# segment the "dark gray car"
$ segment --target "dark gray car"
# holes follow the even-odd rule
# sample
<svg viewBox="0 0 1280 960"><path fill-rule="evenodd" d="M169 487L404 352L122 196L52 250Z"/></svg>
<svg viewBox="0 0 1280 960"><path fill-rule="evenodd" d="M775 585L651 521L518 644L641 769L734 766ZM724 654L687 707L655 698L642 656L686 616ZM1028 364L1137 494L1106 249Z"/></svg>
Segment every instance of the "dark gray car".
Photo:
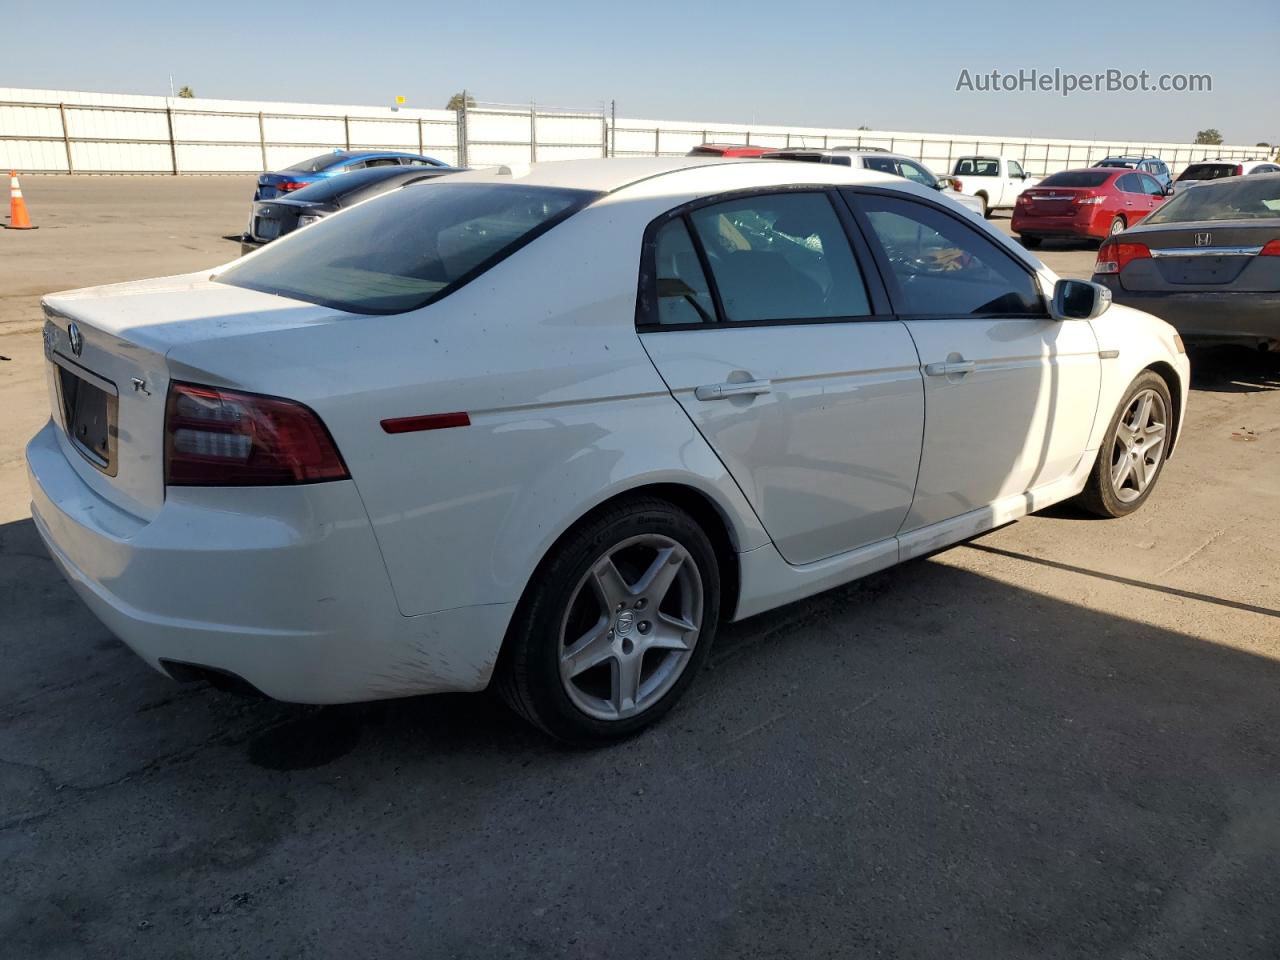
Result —
<svg viewBox="0 0 1280 960"><path fill-rule="evenodd" d="M1107 239L1099 249L1093 280L1110 288L1115 301L1157 315L1177 328L1182 335L1203 341L1240 342L1280 349L1280 177L1279 173L1216 180L1178 194L1135 226Z"/></svg>
<svg viewBox="0 0 1280 960"><path fill-rule="evenodd" d="M407 168L402 166L380 166L320 180L285 197L253 201L248 229L241 239L241 253L248 253L289 232L384 192L412 183L456 172L461 168L416 166Z"/></svg>

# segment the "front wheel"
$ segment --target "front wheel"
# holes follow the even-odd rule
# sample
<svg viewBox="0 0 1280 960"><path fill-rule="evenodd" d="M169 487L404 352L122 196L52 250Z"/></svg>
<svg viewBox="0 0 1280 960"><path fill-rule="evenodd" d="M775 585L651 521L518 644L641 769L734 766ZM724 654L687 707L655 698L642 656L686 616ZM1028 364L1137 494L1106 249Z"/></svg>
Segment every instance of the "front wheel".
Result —
<svg viewBox="0 0 1280 960"><path fill-rule="evenodd" d="M1159 476L1173 433L1171 397L1165 381L1152 371L1144 371L1131 385L1111 422L1086 487L1080 496L1082 506L1103 517L1118 518L1135 512L1149 496Z"/></svg>
<svg viewBox="0 0 1280 960"><path fill-rule="evenodd" d="M564 741L588 743L622 739L655 722L676 703L706 659L718 627L720 600L719 572L715 551L703 530L688 514L664 500L645 498L623 503L589 519L554 549L514 616L499 669L499 690L510 706L536 726Z"/></svg>

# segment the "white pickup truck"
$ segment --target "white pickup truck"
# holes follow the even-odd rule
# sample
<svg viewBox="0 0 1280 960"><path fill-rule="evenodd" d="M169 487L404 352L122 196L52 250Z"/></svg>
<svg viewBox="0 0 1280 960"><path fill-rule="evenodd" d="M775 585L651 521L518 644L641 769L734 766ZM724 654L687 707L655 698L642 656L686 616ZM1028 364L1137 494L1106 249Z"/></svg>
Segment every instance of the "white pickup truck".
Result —
<svg viewBox="0 0 1280 960"><path fill-rule="evenodd" d="M1019 192L1039 182L1038 178L1029 177L1023 170L1018 160L1005 156L983 155L962 156L955 161L952 172L953 179L960 181L953 186L959 192L976 197L983 202L983 214L988 217L997 209L1013 209Z"/></svg>

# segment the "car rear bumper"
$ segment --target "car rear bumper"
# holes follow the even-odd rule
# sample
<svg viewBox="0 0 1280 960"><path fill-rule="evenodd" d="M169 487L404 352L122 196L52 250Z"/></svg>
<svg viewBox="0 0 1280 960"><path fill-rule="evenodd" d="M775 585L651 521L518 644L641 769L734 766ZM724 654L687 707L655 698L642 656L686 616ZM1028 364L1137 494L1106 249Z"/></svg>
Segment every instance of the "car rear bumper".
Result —
<svg viewBox="0 0 1280 960"><path fill-rule="evenodd" d="M1015 208L1011 223L1011 229L1018 234L1039 237L1067 237L1101 239L1107 235L1109 223L1100 225L1095 222L1096 218L1093 214L1054 216L1029 216L1021 213Z"/></svg>
<svg viewBox="0 0 1280 960"><path fill-rule="evenodd" d="M435 692L479 690L487 684L513 604L462 607L408 618L399 613L367 514L352 481L270 488L171 488L159 514L149 523L118 509L87 486L65 458L51 422L27 446L33 520L50 553L77 594L112 632L155 668L165 672L162 661L206 667L234 675L269 696L294 702L339 703Z"/></svg>
<svg viewBox="0 0 1280 960"><path fill-rule="evenodd" d="M1280 340L1280 293L1195 291L1179 292L1138 292L1126 290L1114 275L1096 274L1091 278L1112 291L1114 301L1153 314L1175 327L1183 337L1199 339L1259 341L1264 340Z"/></svg>

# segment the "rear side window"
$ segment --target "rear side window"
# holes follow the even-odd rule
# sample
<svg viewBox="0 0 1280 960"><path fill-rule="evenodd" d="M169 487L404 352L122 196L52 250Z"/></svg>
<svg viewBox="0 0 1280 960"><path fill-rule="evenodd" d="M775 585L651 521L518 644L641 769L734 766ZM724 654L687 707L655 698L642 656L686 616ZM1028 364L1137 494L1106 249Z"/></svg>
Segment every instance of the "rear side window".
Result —
<svg viewBox="0 0 1280 960"><path fill-rule="evenodd" d="M383 195L271 244L252 257L234 264L216 277L218 281L357 313L384 314L414 310L450 293L596 198L595 192L509 184L454 184L445 178Z"/></svg>
<svg viewBox="0 0 1280 960"><path fill-rule="evenodd" d="M897 162L891 158L881 157L863 157L863 166L867 169L892 175L899 176Z"/></svg>
<svg viewBox="0 0 1280 960"><path fill-rule="evenodd" d="M843 227L826 194L795 192L749 197L695 209L688 215L704 249L727 322L815 319L867 316L871 313L867 292Z"/></svg>
<svg viewBox="0 0 1280 960"><path fill-rule="evenodd" d="M371 158L364 161L365 168L372 168L388 166L400 166L400 159L393 157L387 157L383 158Z"/></svg>
<svg viewBox="0 0 1280 960"><path fill-rule="evenodd" d="M1113 175L1110 171L1102 170L1081 170L1079 171L1066 171L1053 174L1040 181L1039 186L1046 187L1054 186L1069 188L1088 188L1101 186Z"/></svg>
<svg viewBox="0 0 1280 960"><path fill-rule="evenodd" d="M657 234L655 248L655 270L658 311L658 323L663 325L715 323L715 306L702 266L683 219L673 219L664 225Z"/></svg>
<svg viewBox="0 0 1280 960"><path fill-rule="evenodd" d="M1134 194L1141 194L1145 193L1141 180L1138 174L1125 174L1116 179L1116 188L1123 192Z"/></svg>
<svg viewBox="0 0 1280 960"><path fill-rule="evenodd" d="M853 194L853 199L869 221L895 282L897 307L902 315L962 318L968 316L1044 316L1044 308L1034 276L993 242L966 225L929 205L878 195Z"/></svg>

